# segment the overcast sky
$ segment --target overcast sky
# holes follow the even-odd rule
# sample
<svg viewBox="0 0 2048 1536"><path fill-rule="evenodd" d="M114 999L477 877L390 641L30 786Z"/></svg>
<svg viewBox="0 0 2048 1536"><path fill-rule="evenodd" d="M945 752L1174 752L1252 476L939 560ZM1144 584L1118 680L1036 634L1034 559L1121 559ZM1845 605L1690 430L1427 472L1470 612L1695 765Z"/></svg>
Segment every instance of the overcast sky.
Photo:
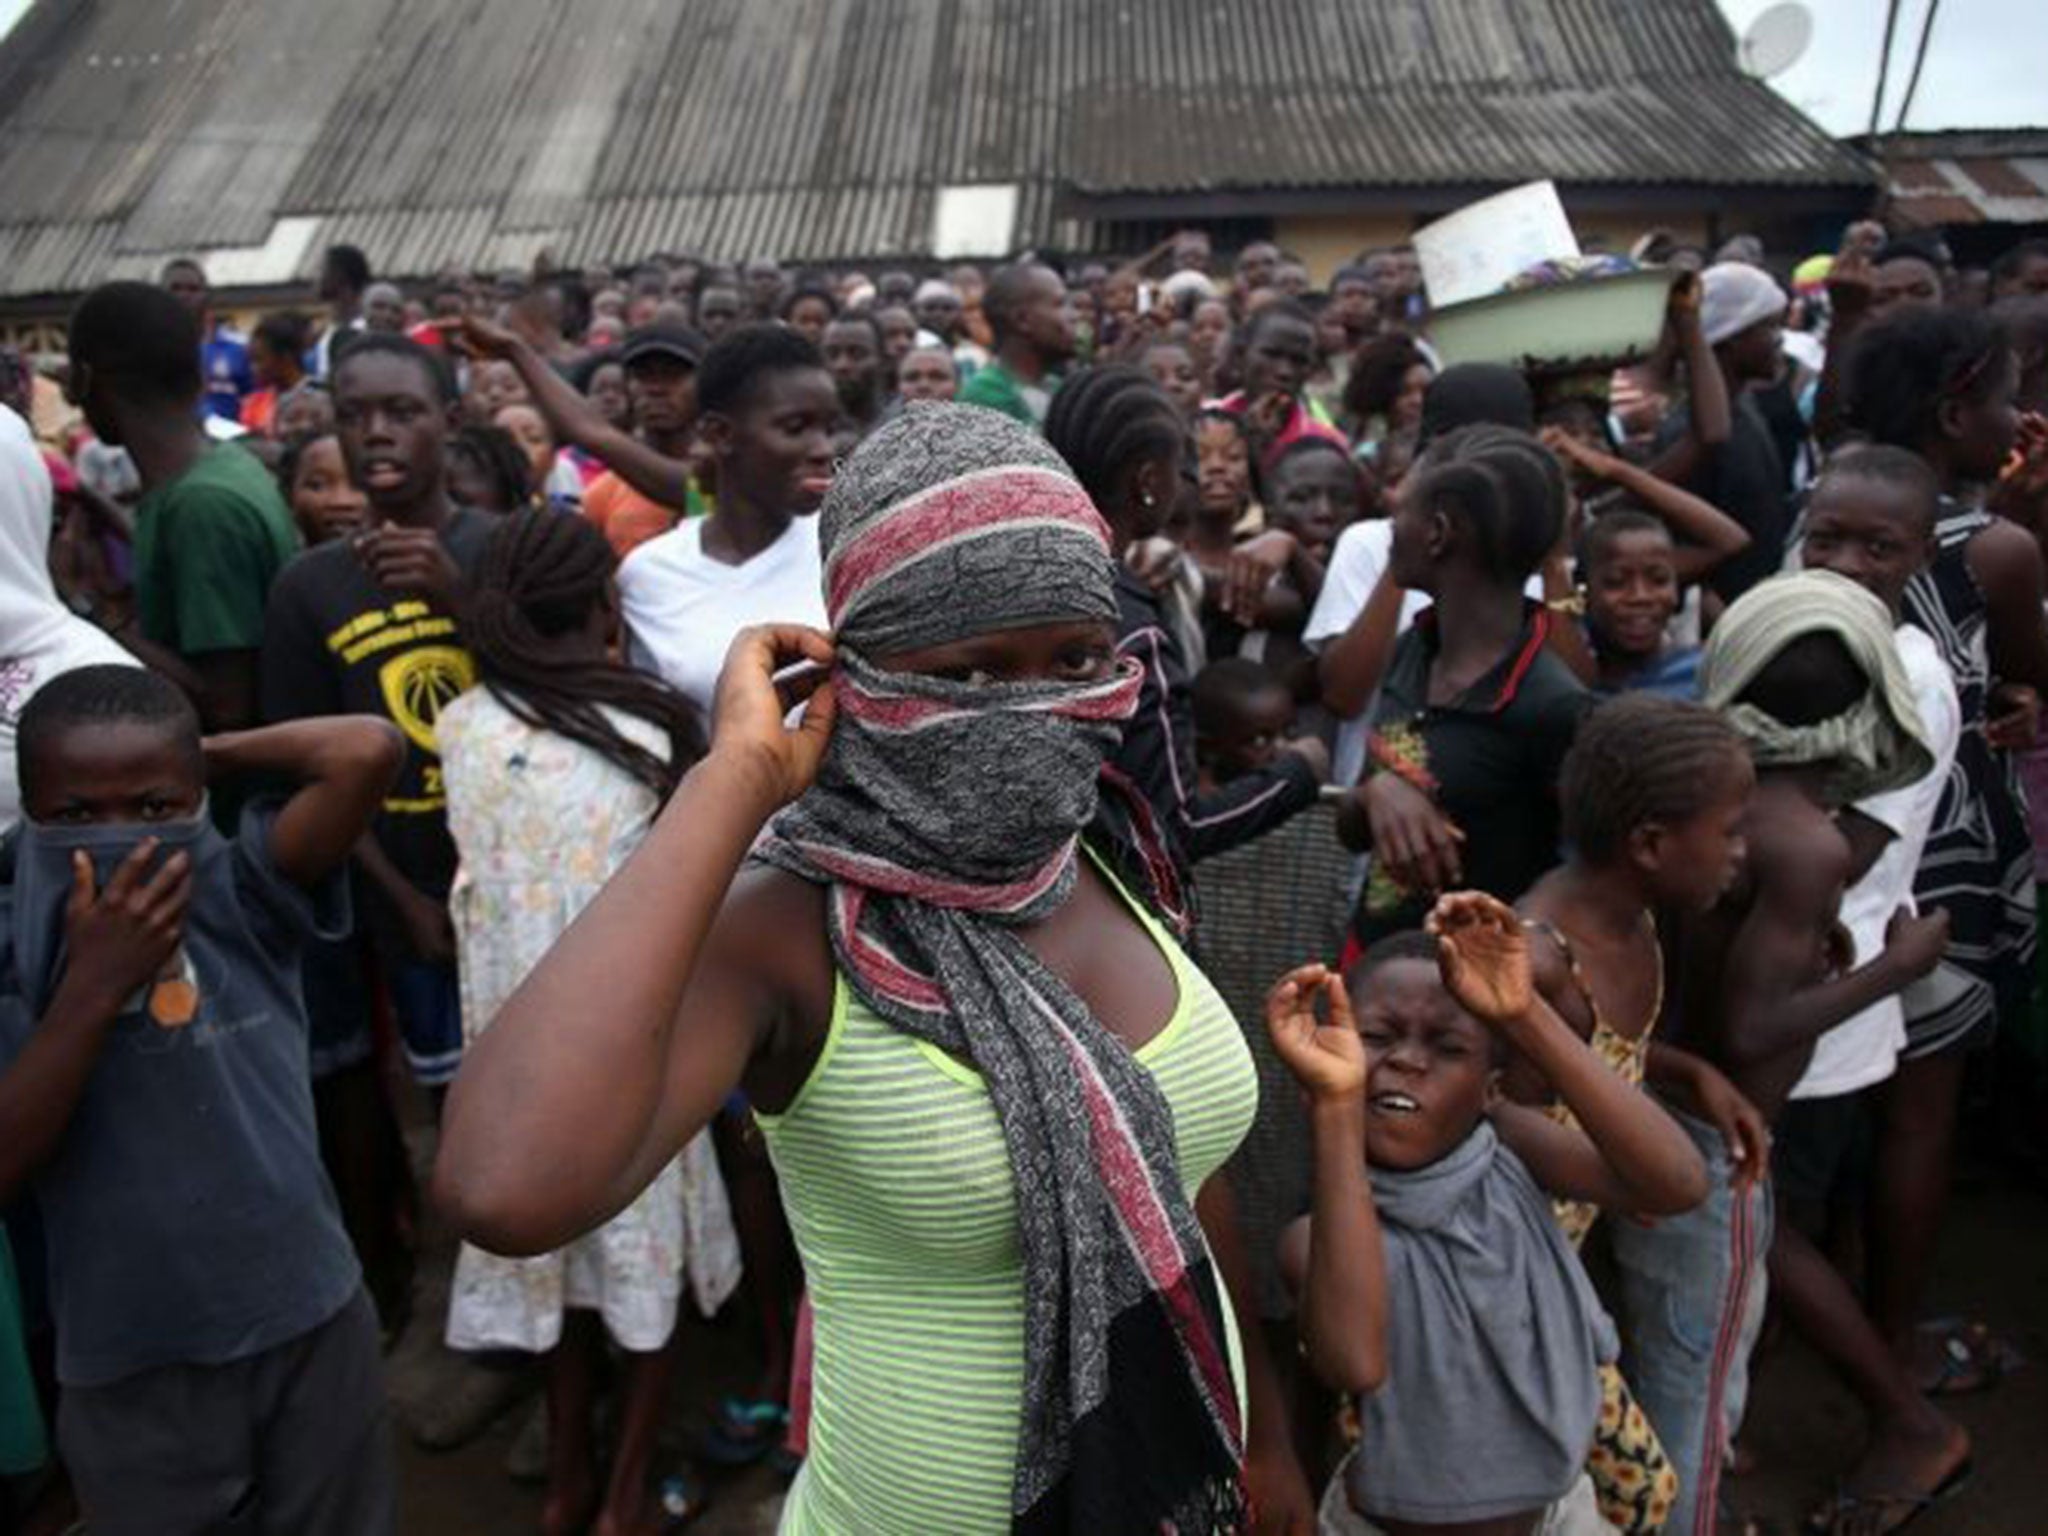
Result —
<svg viewBox="0 0 2048 1536"><path fill-rule="evenodd" d="M1933 0L1939 10L1908 126L1920 128L2048 126L2048 0ZM1834 133L1861 132L1868 126L1887 0L1806 0L1814 19L1812 42L1803 58L1772 82L1784 94ZM1930 0L1903 0L1882 127L1892 127ZM1774 0L1717 0L1739 32ZM0 0L0 35L27 7L28 0ZM56 5L77 0L45 0Z"/></svg>

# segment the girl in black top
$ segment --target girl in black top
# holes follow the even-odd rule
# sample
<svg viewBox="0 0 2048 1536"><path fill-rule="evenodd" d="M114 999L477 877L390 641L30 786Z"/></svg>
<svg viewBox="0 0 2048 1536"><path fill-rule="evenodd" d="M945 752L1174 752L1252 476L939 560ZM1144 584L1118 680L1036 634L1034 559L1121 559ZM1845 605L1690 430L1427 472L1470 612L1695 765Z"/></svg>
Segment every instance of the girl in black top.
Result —
<svg viewBox="0 0 2048 1536"><path fill-rule="evenodd" d="M1557 770L1590 696L1546 643L1551 615L1523 595L1527 579L1557 542L1564 513L1564 482L1557 461L1531 435L1509 428L1474 425L1436 439L1418 462L1395 504L1389 575L1398 586L1429 593L1435 604L1396 645L1371 718L1368 772L1346 818L1352 835L1372 848L1374 864L1355 927L1361 942L1418 925L1435 893L1468 886L1511 902L1558 860Z"/></svg>

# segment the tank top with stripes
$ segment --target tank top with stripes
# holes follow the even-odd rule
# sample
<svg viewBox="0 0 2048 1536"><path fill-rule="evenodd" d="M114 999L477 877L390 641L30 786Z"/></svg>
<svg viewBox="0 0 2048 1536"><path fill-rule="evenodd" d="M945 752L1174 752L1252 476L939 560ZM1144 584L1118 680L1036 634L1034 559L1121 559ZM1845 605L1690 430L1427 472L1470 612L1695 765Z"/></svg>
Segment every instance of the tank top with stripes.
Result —
<svg viewBox="0 0 2048 1536"><path fill-rule="evenodd" d="M1006 1531L1021 1412L1024 1358L1022 1273L1011 1168L997 1118L982 1080L968 1065L888 1024L858 1000L843 976L836 977L830 1029L812 1073L784 1112L758 1115L811 1290L815 1349L809 1454L782 1513L782 1536L973 1536ZM1190 1199L1237 1147L1255 1115L1258 1082L1245 1039L1219 993L1147 913L1131 904L1173 971L1179 1000L1166 1027L1136 1052L1169 1101L1184 1184ZM1243 1372L1234 1321L1226 1304L1227 1342L1243 1408Z"/></svg>

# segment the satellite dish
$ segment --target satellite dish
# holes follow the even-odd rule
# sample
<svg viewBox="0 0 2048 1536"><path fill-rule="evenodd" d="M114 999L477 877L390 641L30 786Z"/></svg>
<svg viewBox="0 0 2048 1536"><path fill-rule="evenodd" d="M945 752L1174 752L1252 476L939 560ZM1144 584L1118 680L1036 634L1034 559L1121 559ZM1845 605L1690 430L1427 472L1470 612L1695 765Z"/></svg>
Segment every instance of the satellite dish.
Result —
<svg viewBox="0 0 2048 1536"><path fill-rule="evenodd" d="M1770 6L1757 16L1742 36L1738 51L1739 65L1745 73L1758 80L1768 80L1782 73L1801 58L1811 42L1813 29L1812 15L1805 5L1794 0Z"/></svg>

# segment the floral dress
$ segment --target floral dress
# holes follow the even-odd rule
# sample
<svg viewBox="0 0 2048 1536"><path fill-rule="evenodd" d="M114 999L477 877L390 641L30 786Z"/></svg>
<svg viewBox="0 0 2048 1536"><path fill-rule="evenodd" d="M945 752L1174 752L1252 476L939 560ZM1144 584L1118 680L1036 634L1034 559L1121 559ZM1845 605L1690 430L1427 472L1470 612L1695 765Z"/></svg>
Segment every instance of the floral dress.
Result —
<svg viewBox="0 0 2048 1536"><path fill-rule="evenodd" d="M449 902L458 945L465 1044L481 1034L516 987L645 836L657 807L653 795L621 769L587 747L522 722L486 688L475 688L444 708L437 726L451 829L461 861ZM619 1347L639 1353L658 1349L670 1338L685 1274L699 1309L710 1314L732 1293L739 1276L738 1252L725 1192L707 1136L699 1134L624 1211L559 1251L533 1258L506 1258L463 1244L454 1275L447 1334L453 1348L546 1351L559 1342L564 1308L596 1310ZM612 712L617 728L653 751L664 750L664 735L636 718Z"/></svg>

